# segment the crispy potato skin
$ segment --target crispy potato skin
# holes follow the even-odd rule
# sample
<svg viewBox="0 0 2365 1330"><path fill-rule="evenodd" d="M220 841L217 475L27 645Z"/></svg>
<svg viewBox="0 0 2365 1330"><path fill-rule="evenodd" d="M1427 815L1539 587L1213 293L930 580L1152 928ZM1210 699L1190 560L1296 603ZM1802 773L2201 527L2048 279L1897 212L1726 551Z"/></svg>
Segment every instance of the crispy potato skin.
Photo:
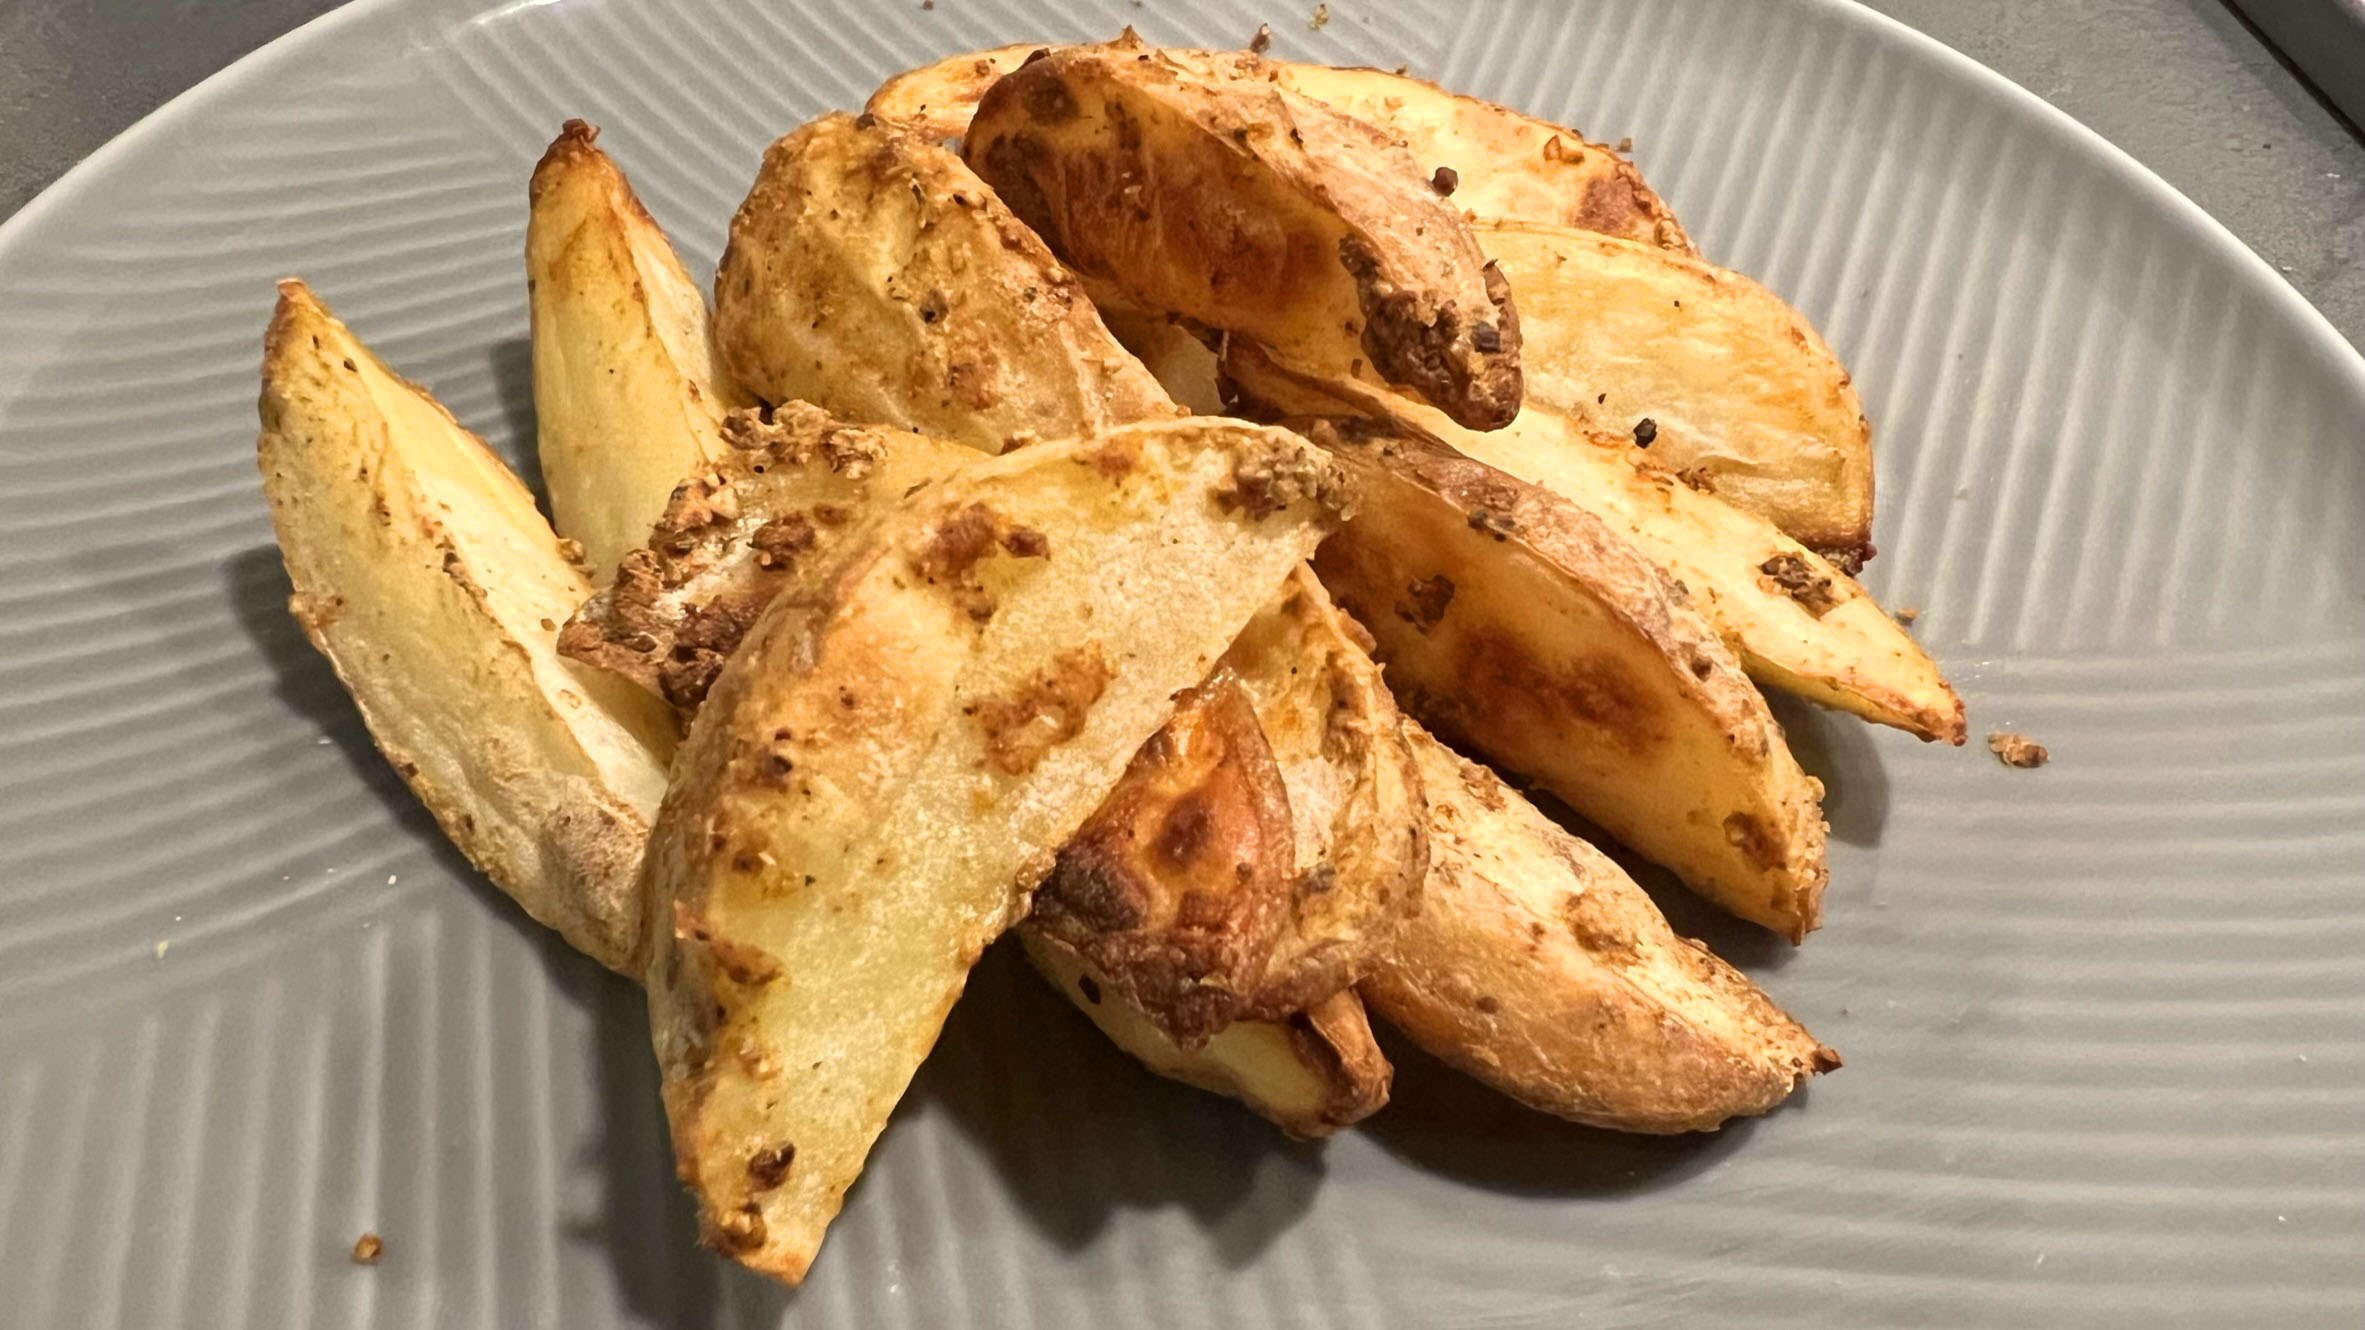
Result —
<svg viewBox="0 0 2365 1330"><path fill-rule="evenodd" d="M1460 214L1439 199L1402 148L1370 126L1262 80L1228 79L1188 69L1144 46L1061 48L1029 60L986 90L964 143L965 158L1057 253L1125 304L1257 338L1297 361L1345 372L1361 361L1473 428L1495 428L1515 415L1521 396L1519 323L1508 285L1488 267Z"/></svg>
<svg viewBox="0 0 2365 1330"><path fill-rule="evenodd" d="M1421 912L1401 932L1392 958L1361 985L1370 1007L1433 1054L1531 1107L1576 1121L1619 1130L1665 1133L1713 1129L1731 1117L1767 1112L1809 1075L1838 1067L1840 1061L1745 978L1698 943L1674 934L1647 895L1604 855L1558 826L1488 770L1458 756L1416 727L1412 737L1429 803L1433 855Z"/></svg>
<svg viewBox="0 0 2365 1330"><path fill-rule="evenodd" d="M1033 445L930 486L849 545L815 590L775 598L718 677L685 742L645 863L655 934L649 980L653 1032L680 1171L699 1201L706 1239L752 1269L801 1280L825 1228L985 945L1019 916L1056 852L1116 782L1131 755L1169 718L1174 693L1205 676L1226 645L1342 511L1344 491L1335 465L1288 434L1234 422L1182 421L1117 429L1095 439Z"/></svg>
<svg viewBox="0 0 2365 1330"><path fill-rule="evenodd" d="M978 459L976 451L919 435L848 425L806 402L791 402L766 415L753 410L734 411L722 424L723 455L714 465L682 480L642 545L621 557L613 583L595 595L567 622L557 641L561 653L632 681L666 701L687 724L727 659L775 596L828 568L845 541L919 485L951 474Z"/></svg>
<svg viewBox="0 0 2365 1330"><path fill-rule="evenodd" d="M1874 482L1871 430L1848 372L1813 328L1770 291L1741 275L1663 249L1570 229L1523 223L1480 222L1476 233L1517 292L1529 347L1529 394L1535 402L1629 439L1648 418L1652 460L1738 507L1757 513L1851 574L1870 556Z"/></svg>
<svg viewBox="0 0 2365 1330"><path fill-rule="evenodd" d="M595 146L597 128L572 119L552 143L531 177L526 251L540 463L559 533L582 544L590 568L611 570L625 551L642 544L677 480L722 452L718 437L722 415L746 400L715 366L705 299L613 160Z"/></svg>
<svg viewBox="0 0 2365 1330"><path fill-rule="evenodd" d="M1443 734L1538 782L1613 835L1734 913L1798 941L1818 924L1826 870L1819 786L1798 767L1770 714L1722 640L1678 596L1669 578L1593 516L1538 488L1416 436L1397 436L1369 423L1316 421L1304 426L1348 465L1361 499L1357 518L1323 545L1314 565L1341 605L1371 629L1400 706Z"/></svg>
<svg viewBox="0 0 2365 1330"><path fill-rule="evenodd" d="M1139 1009L1111 997L1108 979L1097 976L1077 955L1038 930L1022 929L1020 935L1034 966L1112 1041L1159 1075L1238 1100L1298 1139L1321 1138L1368 1116L1386 1104L1394 1075L1372 1034L1362 1001L1352 989L1331 994L1304 1011L1276 1020L1244 1020L1231 1023L1198 1048L1186 1049Z"/></svg>
<svg viewBox="0 0 2365 1330"><path fill-rule="evenodd" d="M1136 753L1119 784L1060 851L1057 864L1035 896L1028 929L1078 956L1114 998L1143 1012L1185 1049L1197 1047L1237 1017L1262 983L1289 912L1295 856L1289 799L1250 697L1234 678L1221 669L1178 699L1173 717Z"/></svg>
<svg viewBox="0 0 2365 1330"><path fill-rule="evenodd" d="M1426 865L1426 834L1410 750L1377 668L1309 570L1300 568L1278 598L1245 627L1212 677L1179 702L1174 720L1138 754L1124 781L1064 849L1027 925L1087 965L1112 1000L1137 1009L1177 1047L1163 1057L1214 1049L1209 1039L1237 1020L1283 1020L1350 986L1370 969L1416 904Z"/></svg>
<svg viewBox="0 0 2365 1330"><path fill-rule="evenodd" d="M1249 52L1162 48L1164 56L1185 67L1222 77L1261 79L1365 121L1404 145L1426 179L1443 166L1458 176L1449 197L1453 206L1476 216L1571 226L1660 246L1679 253L1695 252L1672 212L1621 154L1566 128L1408 76L1370 68L1344 68L1266 59ZM967 132L976 104L993 82L1023 62L1041 44L1021 44L952 56L889 79L869 99L869 112L905 123L932 139L957 139Z"/></svg>
<svg viewBox="0 0 2365 1330"><path fill-rule="evenodd" d="M289 608L353 697L377 745L469 860L532 915L606 966L636 970L646 929L635 880L642 842L663 790L673 734L662 709L618 682L570 666L553 649L557 625L589 591L521 483L423 391L393 376L299 281L284 282L264 350L258 457L275 528L295 591Z"/></svg>
<svg viewBox="0 0 2365 1330"><path fill-rule="evenodd" d="M1539 486L1597 517L1685 588L1689 602L1730 645L1754 680L1925 738L1960 745L1967 733L1963 706L1934 663L1904 629L1852 578L1760 517L1682 482L1629 437L1612 436L1532 402L1502 431L1464 431L1432 409L1358 382L1292 376L1261 356L1235 355L1227 371L1231 384L1259 410L1279 414L1343 414L1381 421L1393 432L1417 434Z"/></svg>
<svg viewBox="0 0 2365 1330"><path fill-rule="evenodd" d="M1079 282L955 154L889 122L836 114L816 119L772 145L737 216L716 279L716 334L723 360L737 380L766 401L807 400L845 419L917 431L991 453L1030 437L1061 438L1120 424L1181 415L1145 369L1110 336Z"/></svg>

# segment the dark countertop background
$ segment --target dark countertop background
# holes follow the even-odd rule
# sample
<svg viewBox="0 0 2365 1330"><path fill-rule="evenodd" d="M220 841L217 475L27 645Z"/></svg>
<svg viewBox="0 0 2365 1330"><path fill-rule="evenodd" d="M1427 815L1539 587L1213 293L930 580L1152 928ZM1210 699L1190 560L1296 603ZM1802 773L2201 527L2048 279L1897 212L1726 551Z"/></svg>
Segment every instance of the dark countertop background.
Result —
<svg viewBox="0 0 2365 1330"><path fill-rule="evenodd" d="M2355 344L2365 347L2365 142L2288 68L2223 0L1870 0L1872 7L1923 30L2035 92L2125 149L2218 218L2279 270ZM144 114L239 56L332 7L337 0L0 0L0 218L12 213L65 170Z"/></svg>

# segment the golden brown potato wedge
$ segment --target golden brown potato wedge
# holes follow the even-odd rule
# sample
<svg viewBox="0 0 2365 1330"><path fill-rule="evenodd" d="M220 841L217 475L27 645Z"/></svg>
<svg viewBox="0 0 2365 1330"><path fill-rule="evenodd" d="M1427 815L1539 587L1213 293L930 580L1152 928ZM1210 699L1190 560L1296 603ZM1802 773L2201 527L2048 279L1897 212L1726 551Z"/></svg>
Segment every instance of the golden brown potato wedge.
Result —
<svg viewBox="0 0 2365 1330"><path fill-rule="evenodd" d="M1362 985L1370 1006L1429 1052L1531 1107L1583 1123L1622 1130L1664 1133L1712 1129L1731 1117L1767 1112L1809 1075L1836 1068L1840 1061L1745 978L1696 942L1676 935L1644 892L1606 856L1557 825L1491 772L1456 755L1415 726L1411 736L1429 801L1433 854L1421 912L1400 932L1396 953Z"/></svg>
<svg viewBox="0 0 2365 1330"><path fill-rule="evenodd" d="M680 1171L699 1201L707 1239L748 1266L794 1282L803 1276L830 1219L985 945L1024 912L1031 889L1138 750L1339 514L1344 495L1336 465L1281 430L1188 420L1116 429L1095 439L1034 445L936 482L848 545L817 591L776 598L719 675L684 745L646 860L656 944L649 974L653 1029Z"/></svg>
<svg viewBox="0 0 2365 1330"><path fill-rule="evenodd" d="M1214 1033L1200 1048L1184 1048L1139 1009L1114 999L1107 986L1077 955L1032 928L1019 933L1034 966L1116 1044L1159 1075L1238 1100L1298 1138L1319 1138L1362 1120L1385 1105L1394 1073L1374 1040L1361 1000L1353 990L1343 990L1284 1020L1239 1020Z"/></svg>
<svg viewBox="0 0 2365 1330"><path fill-rule="evenodd" d="M1281 595L1244 628L1213 675L1178 702L1174 718L1138 755L1111 796L1062 851L1027 926L1081 958L1113 996L1142 1012L1186 1051L1237 1020L1282 1020L1353 984L1386 948L1395 929L1415 904L1427 861L1417 779L1396 710L1371 659L1309 571L1300 568Z"/></svg>
<svg viewBox="0 0 2365 1330"><path fill-rule="evenodd" d="M721 354L736 379L767 402L805 399L844 419L913 430L992 453L1026 437L1063 438L1118 424L1181 414L1143 367L1110 336L1080 284L954 153L888 122L834 114L813 121L770 146L756 182L732 222L730 243L717 274L716 325Z"/></svg>
<svg viewBox="0 0 2365 1330"><path fill-rule="evenodd" d="M1345 622L1303 565L1228 650L1221 673L1237 696L1280 820L1244 904L1270 917L1255 976L1231 975L1244 989L1221 1019L1265 1011L1279 1019L1344 988L1369 968L1412 900L1420 878L1417 792L1392 703ZM714 471L684 483L645 549L626 556L616 586L594 598L560 635L561 650L636 681L693 717L715 675L772 598L814 586L842 543L896 504L913 485L951 474L981 459L973 451L920 436L850 427L805 404L791 403L766 421L751 412L734 413L725 431L738 447ZM1347 1056L1274 1033L1206 1040L1187 1049L1169 1036L1131 1050L1157 1069L1195 1065L1190 1084L1239 1086L1252 1106L1299 1135L1319 1134L1385 1102L1385 1061ZM1145 994L1174 941L1143 920L1100 932L1070 914L1065 938L1101 962L1109 1010L1089 1013L1106 1028L1189 1028ZM1336 1009L1323 1020L1341 1048L1369 1047L1345 1028L1356 1012ZM1036 900L1035 932L1059 912L1057 878ZM1285 773L1309 814L1293 820L1280 783ZM1111 821L1126 798L1122 784L1093 818ZM1203 833L1194 837L1208 854L1239 841ZM1205 817L1206 793L1169 781ZM1311 1106L1288 1087L1309 1084L1328 1087ZM1143 751L1183 746L1164 730ZM1070 840L1069 853L1094 839L1089 827ZM1184 727L1193 708L1183 705L1168 730Z"/></svg>
<svg viewBox="0 0 2365 1330"><path fill-rule="evenodd" d="M719 429L724 412L745 400L715 368L705 299L615 163L595 145L597 128L570 119L532 174L526 255L532 324L532 361L541 468L558 532L581 543L592 570L611 571L625 551L642 544L677 481L720 454Z"/></svg>
<svg viewBox="0 0 2365 1330"><path fill-rule="evenodd" d="M694 715L714 679L766 606L785 589L817 579L845 540L894 506L915 486L953 473L979 459L976 451L920 435L847 425L808 403L790 402L771 412L736 410L721 425L722 458L681 482L640 546L622 556L613 583L584 603L557 638L561 653L622 676L664 699L686 723Z"/></svg>
<svg viewBox="0 0 2365 1330"><path fill-rule="evenodd" d="M1748 278L1666 250L1566 228L1481 221L1479 239L1511 282L1523 318L1529 398L1593 426L1647 443L1655 463L1767 520L1851 573L1870 555L1874 487L1871 431L1849 375L1817 333L1781 300Z"/></svg>
<svg viewBox="0 0 2365 1330"><path fill-rule="evenodd" d="M1404 145L1420 170L1441 184L1451 181L1449 196L1454 207L1484 217L1568 225L1691 253L1691 243L1671 212L1624 157L1572 130L1402 74L1266 59L1249 52L1164 48L1162 54L1185 67L1231 77L1259 78L1368 122ZM898 75L872 94L867 110L909 124L933 139L964 136L978 101L995 81L1044 44L1028 43L957 55ZM1453 175L1436 177L1441 166Z"/></svg>
<svg viewBox="0 0 2365 1330"><path fill-rule="evenodd" d="M1460 214L1439 199L1402 147L1367 125L1263 80L1229 79L1189 69L1145 47L1067 47L1029 60L993 84L980 101L963 148L966 159L1058 254L1121 303L1255 338L1296 363L1343 374L1363 362L1475 429L1507 423L1520 402L1520 334L1507 286L1486 263Z"/></svg>
<svg viewBox="0 0 2365 1330"><path fill-rule="evenodd" d="M1393 432L1420 434L1555 494L1598 518L1686 588L1690 602L1735 651L1749 675L1760 682L1928 739L1963 744L1965 722L1962 703L1918 643L1853 579L1758 516L1684 484L1626 437L1610 436L1532 403L1506 429L1484 432L1464 430L1428 407L1355 381L1317 382L1287 373L1263 357L1235 355L1230 373L1237 387L1268 410L1309 415L1344 413L1384 421Z"/></svg>
<svg viewBox="0 0 2365 1330"><path fill-rule="evenodd" d="M263 354L259 460L274 524L294 589L290 609L354 698L377 745L467 857L529 913L604 964L630 972L639 962L646 930L635 879L646 832L664 789L673 733L663 709L631 688L563 661L553 647L558 625L591 590L520 482L422 390L395 377L299 281L284 281Z"/></svg>
<svg viewBox="0 0 2365 1330"><path fill-rule="evenodd" d="M1545 491L1418 436L1392 434L1378 422L1300 422L1347 465L1358 486L1358 515L1317 555L1316 568L1340 605L1374 632L1389 683L1406 712L1550 790L1614 836L1729 910L1797 941L1817 925L1826 871L1819 785L1802 771L1728 648L1659 570L1594 516Z"/></svg>

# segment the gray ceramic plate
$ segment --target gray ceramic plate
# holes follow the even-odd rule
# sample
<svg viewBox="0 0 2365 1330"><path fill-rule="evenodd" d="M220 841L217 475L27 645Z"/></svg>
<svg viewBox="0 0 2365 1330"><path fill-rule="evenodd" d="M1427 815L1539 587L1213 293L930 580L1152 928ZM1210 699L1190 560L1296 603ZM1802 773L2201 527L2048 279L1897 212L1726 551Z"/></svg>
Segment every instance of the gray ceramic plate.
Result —
<svg viewBox="0 0 2365 1330"><path fill-rule="evenodd" d="M2310 1324L2356 1326L2365 1298L2365 364L2269 270L2167 187L2035 100L1921 38L1834 0L1336 3L1317 32L1300 6L1084 0L1038 16L1007 0L368 1L282 40L126 134L0 233L0 1322L18 1326L1163 1325L1193 1326ZM669 1170L638 994L543 936L442 846L290 623L252 462L254 366L274 276L301 272L382 352L516 457L531 443L521 252L526 170L562 117L591 117L690 255L710 256L764 141L904 65L968 46L1143 27L1154 40L1232 45L1270 19L1283 53L1412 68L1635 146L1708 255L1765 279L1815 319L1857 371L1881 441L1877 591L1910 606L1986 729L2022 729L2052 746L2054 765L2032 773L1813 714L1785 713L1804 757L1834 785L1830 925L1800 952L1684 912L1850 1060L1776 1116L1705 1139L1625 1140L1526 1116L1408 1053L1393 1108L1324 1149L1290 1145L1240 1111L1138 1073L1004 954L985 963L800 1295L769 1288L702 1255ZM381 1267L347 1261L362 1230L385 1235Z"/></svg>

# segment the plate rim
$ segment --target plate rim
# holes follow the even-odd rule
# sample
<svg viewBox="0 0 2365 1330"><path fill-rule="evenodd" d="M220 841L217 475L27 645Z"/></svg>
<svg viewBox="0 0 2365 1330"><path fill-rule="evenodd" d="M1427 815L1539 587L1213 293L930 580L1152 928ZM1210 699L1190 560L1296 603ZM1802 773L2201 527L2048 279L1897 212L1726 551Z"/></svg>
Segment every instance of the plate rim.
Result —
<svg viewBox="0 0 2365 1330"><path fill-rule="evenodd" d="M1821 14L1857 24L1999 97L2043 128L2099 159L2101 164L2208 246L2231 255L2240 271L2298 323L2308 341L2360 393L2365 395L2365 351L2350 342L2302 292L2229 227L2140 160L2080 120L2010 78L1932 36L1859 0L1782 0L1796 11ZM349 0L256 47L145 114L70 167L0 224L0 271L6 271L37 237L51 214L67 206L122 158L175 128L202 123L202 113L264 69L303 54L316 43L332 40L347 28L406 9L458 4L459 0ZM552 0L467 0L472 23L555 2ZM13 399L0 394L0 409Z"/></svg>

